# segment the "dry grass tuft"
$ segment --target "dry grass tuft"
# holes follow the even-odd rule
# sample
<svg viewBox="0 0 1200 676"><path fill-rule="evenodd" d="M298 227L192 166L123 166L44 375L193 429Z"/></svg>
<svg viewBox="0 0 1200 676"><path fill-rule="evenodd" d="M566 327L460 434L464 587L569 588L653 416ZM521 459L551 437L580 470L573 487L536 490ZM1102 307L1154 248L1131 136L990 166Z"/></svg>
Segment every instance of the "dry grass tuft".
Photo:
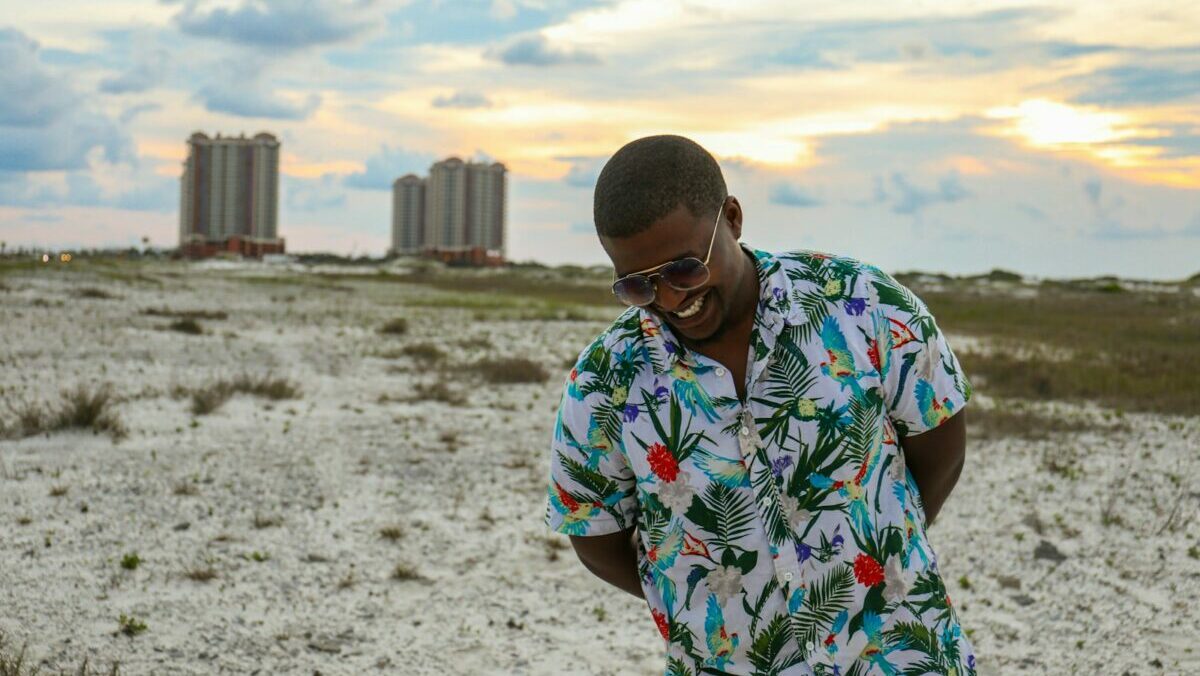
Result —
<svg viewBox="0 0 1200 676"><path fill-rule="evenodd" d="M94 287L83 287L78 290L76 295L81 298L96 299L112 299L116 297L108 291Z"/></svg>
<svg viewBox="0 0 1200 676"><path fill-rule="evenodd" d="M435 344L430 342L422 342L406 345L401 350L401 354L422 363L438 363L442 361L447 357L446 353Z"/></svg>
<svg viewBox="0 0 1200 676"><path fill-rule="evenodd" d="M196 565L185 569L183 576L192 581L205 583L211 581L217 577L218 573L214 566L210 563L205 563L201 565Z"/></svg>
<svg viewBox="0 0 1200 676"><path fill-rule="evenodd" d="M165 328L170 330L190 335L200 335L205 332L201 324L193 318L185 318L174 321Z"/></svg>
<svg viewBox="0 0 1200 676"><path fill-rule="evenodd" d="M412 395L405 400L410 402L435 401L444 403L454 406L464 406L467 402L466 396L441 380L430 383L419 383L414 387Z"/></svg>
<svg viewBox="0 0 1200 676"><path fill-rule="evenodd" d="M49 496L54 497L62 497L66 495L69 491L69 487L65 485L57 485L50 488L49 492Z"/></svg>
<svg viewBox="0 0 1200 676"><path fill-rule="evenodd" d="M182 320L186 319L197 320L224 320L228 318L228 314L223 311L191 310L173 310L164 307L162 308L147 308L142 310L141 314L148 316L164 317Z"/></svg>
<svg viewBox="0 0 1200 676"><path fill-rule="evenodd" d="M392 579L402 581L416 581L425 579L414 567L408 564L402 562L396 564L391 575Z"/></svg>
<svg viewBox="0 0 1200 676"><path fill-rule="evenodd" d="M235 378L219 380L202 387L190 390L183 388L177 388L174 394L189 393L192 399L192 411L194 415L206 415L217 410L235 394L246 394L272 400L296 399L301 396L301 387L291 380L267 375L256 376L244 374Z"/></svg>
<svg viewBox="0 0 1200 676"><path fill-rule="evenodd" d="M528 358L516 357L493 357L476 361L473 367L487 381L496 384L540 383L549 378L549 373L541 363Z"/></svg>
<svg viewBox="0 0 1200 676"><path fill-rule="evenodd" d="M264 515L256 512L253 521L254 528L262 529L281 526L283 522L283 517L276 515Z"/></svg>
<svg viewBox="0 0 1200 676"><path fill-rule="evenodd" d="M84 384L62 391L60 402L55 406L42 402L27 401L15 406L10 403L9 407L17 421L15 427L7 430L7 436L24 437L72 429L91 429L95 434L108 433L115 442L125 438L129 433L114 408L117 400L110 385L106 384L93 388Z"/></svg>
<svg viewBox="0 0 1200 676"><path fill-rule="evenodd" d="M194 496L199 493L199 489L194 482L186 480L180 480L173 485L172 492L173 494L179 496Z"/></svg>
<svg viewBox="0 0 1200 676"><path fill-rule="evenodd" d="M26 662L27 645L22 645L20 649L16 649L8 643L7 635L0 631L0 676L39 676L43 673L40 667ZM72 676L100 676L101 672L92 671L87 658L85 658L78 669L74 671ZM108 676L120 676L119 663L114 662L110 670L104 673ZM58 672L62 675L67 672Z"/></svg>
<svg viewBox="0 0 1200 676"><path fill-rule="evenodd" d="M1043 440L1058 435L1074 433L1101 428L1121 431L1123 426L1104 426L1074 417L1054 416L1042 413L1024 405L1019 401L997 400L993 407L969 406L965 412L970 438L983 440L1010 438L1026 440Z"/></svg>
<svg viewBox="0 0 1200 676"><path fill-rule="evenodd" d="M380 529L379 533L382 538L392 542L397 542L402 539L405 533L402 527L398 525L389 525Z"/></svg>
<svg viewBox="0 0 1200 676"><path fill-rule="evenodd" d="M378 329L378 333L385 335L403 335L407 333L408 329L408 323L406 318L399 317L388 321Z"/></svg>

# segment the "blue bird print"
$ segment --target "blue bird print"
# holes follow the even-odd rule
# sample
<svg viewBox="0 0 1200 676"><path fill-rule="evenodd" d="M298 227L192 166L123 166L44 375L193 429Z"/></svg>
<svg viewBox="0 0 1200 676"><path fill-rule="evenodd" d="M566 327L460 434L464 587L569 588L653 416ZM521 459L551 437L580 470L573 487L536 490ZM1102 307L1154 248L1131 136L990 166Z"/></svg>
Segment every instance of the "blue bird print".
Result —
<svg viewBox="0 0 1200 676"><path fill-rule="evenodd" d="M918 406L923 420L927 427L932 428L937 426L954 415L954 406L948 397L944 397L939 401L931 384L923 379L918 379L915 390Z"/></svg>
<svg viewBox="0 0 1200 676"><path fill-rule="evenodd" d="M707 611L705 627L708 648L711 656L705 660L705 664L723 671L732 660L732 655L736 650L739 643L739 637L737 633L729 634L726 629L722 610L715 594L709 594L707 602Z"/></svg>
<svg viewBox="0 0 1200 676"><path fill-rule="evenodd" d="M694 463L711 479L722 484L728 488L750 487L748 468L740 460L733 460L719 456L707 450L697 447L693 452Z"/></svg>
<svg viewBox="0 0 1200 676"><path fill-rule="evenodd" d="M623 442L619 437L615 443L607 434L593 415L589 419L589 426L586 443L582 444L572 438L568 439L567 443L587 454L587 467L592 470L596 470L603 459L615 448L624 453Z"/></svg>
<svg viewBox="0 0 1200 676"><path fill-rule="evenodd" d="M712 399L697 379L696 374L706 372L709 367L698 366L693 368L681 360L676 360L672 368L674 394L679 399L692 415L696 415L698 411L703 415L708 422L714 422L719 419Z"/></svg>
<svg viewBox="0 0 1200 676"><path fill-rule="evenodd" d="M867 635L867 643L860 656L878 669L880 673L886 676L898 676L900 672L888 661L886 657L890 650L885 648L882 637L882 622L880 616L873 612L864 612L862 630Z"/></svg>
<svg viewBox="0 0 1200 676"><path fill-rule="evenodd" d="M646 557L651 566L655 586L659 591L667 610L668 615L673 615L677 598L675 583L669 576L669 572L684 544L685 538L682 520L674 519L660 541L649 548L646 553Z"/></svg>
<svg viewBox="0 0 1200 676"><path fill-rule="evenodd" d="M863 390L858 380L871 372L857 369L845 337L840 330L836 320L831 316L827 316L823 322L820 333L829 362L821 362L821 372L838 382L843 389L850 388L855 397L863 396Z"/></svg>

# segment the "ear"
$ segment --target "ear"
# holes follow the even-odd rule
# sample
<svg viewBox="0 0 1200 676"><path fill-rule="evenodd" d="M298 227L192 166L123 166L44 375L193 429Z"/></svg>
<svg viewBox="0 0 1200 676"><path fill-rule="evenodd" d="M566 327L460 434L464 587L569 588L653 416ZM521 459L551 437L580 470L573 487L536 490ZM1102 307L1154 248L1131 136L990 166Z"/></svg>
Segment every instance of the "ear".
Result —
<svg viewBox="0 0 1200 676"><path fill-rule="evenodd" d="M732 195L728 197L724 206L726 218L729 222L731 231L735 239L740 239L742 235L743 214L740 203L736 197Z"/></svg>

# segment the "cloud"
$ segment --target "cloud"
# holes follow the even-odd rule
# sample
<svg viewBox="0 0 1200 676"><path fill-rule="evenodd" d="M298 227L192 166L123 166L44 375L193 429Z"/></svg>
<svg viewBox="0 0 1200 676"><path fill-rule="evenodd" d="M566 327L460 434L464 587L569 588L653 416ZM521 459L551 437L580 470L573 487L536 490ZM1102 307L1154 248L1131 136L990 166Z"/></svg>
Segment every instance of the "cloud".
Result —
<svg viewBox="0 0 1200 676"><path fill-rule="evenodd" d="M1200 100L1200 69L1163 67L1119 66L1063 79L1061 83L1084 91L1070 100L1076 103L1111 105L1160 104L1188 100Z"/></svg>
<svg viewBox="0 0 1200 676"><path fill-rule="evenodd" d="M332 174L327 174L317 179L304 179L288 176L282 176L285 190L287 206L294 210L305 212L319 211L344 207L346 203L346 194L336 182L336 176Z"/></svg>
<svg viewBox="0 0 1200 676"><path fill-rule="evenodd" d="M64 206L107 207L138 211L152 211L169 212L178 208L179 185L176 179L154 175L139 177L137 185L131 189L117 192L105 191L87 171L71 171L66 174L61 183L50 184L31 181L26 174L9 173L6 178L4 172L0 172L0 204L30 208L60 207Z"/></svg>
<svg viewBox="0 0 1200 676"><path fill-rule="evenodd" d="M163 109L161 105L156 103L144 103L132 106L123 110L119 117L120 123L124 125L130 123L140 114L159 110Z"/></svg>
<svg viewBox="0 0 1200 676"><path fill-rule="evenodd" d="M166 73L169 58L166 50L158 49L139 55L132 67L120 75L104 79L100 82L99 89L102 93L117 94L136 93L143 92L156 86L161 83Z"/></svg>
<svg viewBox="0 0 1200 676"><path fill-rule="evenodd" d="M221 78L212 80L198 91L194 97L203 102L207 111L228 114L241 117L299 120L307 119L320 106L322 99L319 94L312 93L298 100L295 96L285 98L271 89L269 85L263 82L263 64L253 60L227 61L216 68Z"/></svg>
<svg viewBox="0 0 1200 676"><path fill-rule="evenodd" d="M566 161L572 163L563 180L569 186L579 188L594 189L599 174L608 160L610 156L567 156L555 158L561 161Z"/></svg>
<svg viewBox="0 0 1200 676"><path fill-rule="evenodd" d="M426 153L410 151L402 148L395 148L384 144L377 153L367 158L365 171L348 174L343 181L345 187L367 190L391 190L394 181L404 175L410 173L424 175L433 161L433 156Z"/></svg>
<svg viewBox="0 0 1200 676"><path fill-rule="evenodd" d="M367 0L283 0L270 3L244 0L234 8L219 7L206 11L199 10L200 2L187 2L174 19L181 31L191 36L214 39L247 46L278 49L295 49L346 42L363 34L379 23L380 16L368 11L377 3Z"/></svg>
<svg viewBox="0 0 1200 676"><path fill-rule="evenodd" d="M819 206L824 203L812 195L804 188L787 183L777 183L770 189L769 200L773 203L788 206L805 208Z"/></svg>
<svg viewBox="0 0 1200 676"><path fill-rule="evenodd" d="M5 93L0 99L0 171L12 172L79 169L87 167L89 154L99 147L107 160L114 163L133 158L132 142L128 134L107 116L94 110L72 87L69 80L41 64L38 59L39 45L20 31L0 28L0 91Z"/></svg>
<svg viewBox="0 0 1200 676"><path fill-rule="evenodd" d="M486 96L480 93L471 91L459 90L448 96L444 95L439 95L432 101L432 105L436 108L450 108L471 109L491 107L492 103Z"/></svg>
<svg viewBox="0 0 1200 676"><path fill-rule="evenodd" d="M600 58L595 54L584 50L551 44L543 35L535 34L519 38L506 46L487 50L486 55L509 65L544 67L567 65L587 65L601 63Z"/></svg>
<svg viewBox="0 0 1200 676"><path fill-rule="evenodd" d="M66 80L58 77L38 61L39 44L20 32L13 29L0 29L0 63L4 64L0 71L0 122L3 126L44 126L55 121L62 115L75 108L79 97L70 87Z"/></svg>
<svg viewBox="0 0 1200 676"><path fill-rule="evenodd" d="M1093 207L1099 208L1102 189L1102 184L1100 180L1095 177L1084 182L1083 187L1085 193Z"/></svg>
<svg viewBox="0 0 1200 676"><path fill-rule="evenodd" d="M935 204L957 202L971 194L960 184L957 173L951 173L939 179L936 189L924 189L914 185L902 172L894 172L891 177L893 186L899 193L891 205L892 211L899 214L919 216L922 211Z"/></svg>

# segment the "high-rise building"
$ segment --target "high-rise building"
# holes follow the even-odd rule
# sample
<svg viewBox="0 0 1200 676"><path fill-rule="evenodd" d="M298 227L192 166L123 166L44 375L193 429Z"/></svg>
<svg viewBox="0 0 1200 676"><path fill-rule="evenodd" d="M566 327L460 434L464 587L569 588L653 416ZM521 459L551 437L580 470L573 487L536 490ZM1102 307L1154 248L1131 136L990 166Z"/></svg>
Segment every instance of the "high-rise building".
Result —
<svg viewBox="0 0 1200 676"><path fill-rule="evenodd" d="M202 256L225 252L254 256L284 251L284 241L277 235L279 167L279 142L273 135L263 132L249 139L244 136L211 138L197 131L188 140L189 154L183 165L181 182L180 231L180 250L186 256Z"/></svg>
<svg viewBox="0 0 1200 676"><path fill-rule="evenodd" d="M409 174L396 180L393 185L392 252L398 254L419 254L424 246L424 237L426 180L413 174Z"/></svg>
<svg viewBox="0 0 1200 676"><path fill-rule="evenodd" d="M418 253L448 261L479 263L495 263L503 260L505 241L505 209L506 167L500 163L478 163L451 157L432 165L427 180L410 174L396 180L393 185L392 252L402 254Z"/></svg>

